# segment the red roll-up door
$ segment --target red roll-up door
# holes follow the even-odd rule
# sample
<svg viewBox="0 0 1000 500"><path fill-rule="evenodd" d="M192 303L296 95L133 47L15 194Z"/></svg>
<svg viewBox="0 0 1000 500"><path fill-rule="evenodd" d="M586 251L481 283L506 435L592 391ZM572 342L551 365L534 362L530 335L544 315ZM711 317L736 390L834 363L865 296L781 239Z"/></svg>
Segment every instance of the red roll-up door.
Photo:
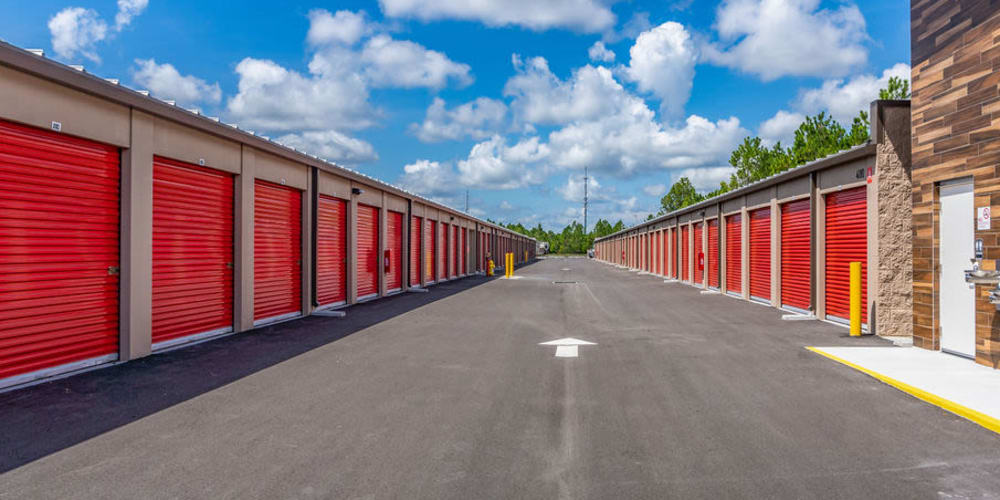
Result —
<svg viewBox="0 0 1000 500"><path fill-rule="evenodd" d="M783 306L789 306L803 310L807 310L811 308L810 251L810 199L804 199L797 201L786 203L781 206L781 302Z"/></svg>
<svg viewBox="0 0 1000 500"><path fill-rule="evenodd" d="M457 277L460 258L460 244L459 227L453 225L453 242L452 269L451 274L452 278Z"/></svg>
<svg viewBox="0 0 1000 500"><path fill-rule="evenodd" d="M425 223L426 229L425 239L427 243L425 259L425 283L433 283L436 279L436 271L437 267L436 262L437 221L429 220Z"/></svg>
<svg viewBox="0 0 1000 500"><path fill-rule="evenodd" d="M704 255L703 228L703 223L699 223L695 224L693 233L694 243L694 282L697 284L702 284L704 280L704 269L699 269L699 260L701 260L702 267L707 266L706 256Z"/></svg>
<svg viewBox="0 0 1000 500"><path fill-rule="evenodd" d="M449 239L449 229L447 223L441 223L440 226L438 246L440 249L438 261L438 279L445 280L448 276L448 265L449 247L448 243Z"/></svg>
<svg viewBox="0 0 1000 500"><path fill-rule="evenodd" d="M378 294L378 284L380 259L378 254L379 248L379 211L377 207L359 204L357 218L357 295L359 300Z"/></svg>
<svg viewBox="0 0 1000 500"><path fill-rule="evenodd" d="M232 174L154 156L153 163L153 199L152 342L155 348L167 347L162 343L209 332L222 333L233 330L233 250L234 184Z"/></svg>
<svg viewBox="0 0 1000 500"><path fill-rule="evenodd" d="M671 277L675 279L678 278L678 264L679 256L677 252L677 242L678 234L676 228L672 228L670 232L670 247L671 249L669 259L669 264Z"/></svg>
<svg viewBox="0 0 1000 500"><path fill-rule="evenodd" d="M690 281L690 244L690 225L686 225L682 227L681 240L682 264L681 269L682 279L685 281Z"/></svg>
<svg viewBox="0 0 1000 500"><path fill-rule="evenodd" d="M867 217L866 186L859 187L826 195L825 262L825 307L827 318L850 319L850 262L861 262L861 307L862 323L867 322Z"/></svg>
<svg viewBox="0 0 1000 500"><path fill-rule="evenodd" d="M69 369L113 361L118 352L120 193L119 151L115 148L42 130L0 121L0 380L0 387L36 378L26 374L65 365Z"/></svg>
<svg viewBox="0 0 1000 500"><path fill-rule="evenodd" d="M254 236L254 323L263 323L301 313L301 248L302 244L301 227L301 194L298 190L257 179L255 183Z"/></svg>
<svg viewBox="0 0 1000 500"><path fill-rule="evenodd" d="M347 201L324 195L319 195L317 218L317 262L316 277L317 299L320 306L325 306L346 302L347 284Z"/></svg>
<svg viewBox="0 0 1000 500"><path fill-rule="evenodd" d="M462 228L461 237L460 269L460 274L464 275L468 273L467 257L468 253L468 228Z"/></svg>
<svg viewBox="0 0 1000 500"><path fill-rule="evenodd" d="M749 257L750 291L751 297L767 301L771 300L771 235L770 231L771 225L771 208L763 208L750 212L750 248Z"/></svg>
<svg viewBox="0 0 1000 500"><path fill-rule="evenodd" d="M388 251L389 267L386 277L386 287L387 291L396 291L401 289L403 284L402 267L403 258L402 254L403 250L403 221L404 214L399 212L388 211L386 222L386 245L385 250Z"/></svg>
<svg viewBox="0 0 1000 500"><path fill-rule="evenodd" d="M410 243L409 252L410 256L409 273L409 282L410 286L420 286L420 261L422 221L422 217L411 216L410 237Z"/></svg>
<svg viewBox="0 0 1000 500"><path fill-rule="evenodd" d="M708 253L707 257L708 273L708 281L709 287L718 289L720 287L719 264L720 257L719 238L719 219L708 220Z"/></svg>
<svg viewBox="0 0 1000 500"><path fill-rule="evenodd" d="M739 294L742 294L742 246L741 215L738 214L727 217L726 222L726 277L727 291Z"/></svg>

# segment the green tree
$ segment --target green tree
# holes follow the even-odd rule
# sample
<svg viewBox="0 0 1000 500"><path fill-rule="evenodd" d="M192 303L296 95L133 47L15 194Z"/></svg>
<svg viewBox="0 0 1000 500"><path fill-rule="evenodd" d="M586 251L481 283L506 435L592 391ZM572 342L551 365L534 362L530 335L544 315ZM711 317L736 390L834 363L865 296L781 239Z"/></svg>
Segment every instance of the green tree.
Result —
<svg viewBox="0 0 1000 500"><path fill-rule="evenodd" d="M693 185L687 177L682 177L672 185L668 193L661 198L661 205L663 213L668 213L701 201L705 198L697 192Z"/></svg>
<svg viewBox="0 0 1000 500"><path fill-rule="evenodd" d="M909 80L897 77L890 77L887 83L887 88L880 89L879 94L879 99L886 100L907 100L911 97Z"/></svg>

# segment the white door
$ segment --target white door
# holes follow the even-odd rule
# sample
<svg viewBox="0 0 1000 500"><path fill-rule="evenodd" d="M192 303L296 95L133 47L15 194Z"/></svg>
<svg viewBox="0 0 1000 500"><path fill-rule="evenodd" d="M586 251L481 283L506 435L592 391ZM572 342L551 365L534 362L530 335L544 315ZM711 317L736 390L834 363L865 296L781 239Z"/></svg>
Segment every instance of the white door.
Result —
<svg viewBox="0 0 1000 500"><path fill-rule="evenodd" d="M941 210L940 215L940 302L941 350L962 356L975 357L975 287L965 281L963 271L972 268L970 259L974 257L974 221L975 215L973 189L972 181L955 184L940 185Z"/></svg>

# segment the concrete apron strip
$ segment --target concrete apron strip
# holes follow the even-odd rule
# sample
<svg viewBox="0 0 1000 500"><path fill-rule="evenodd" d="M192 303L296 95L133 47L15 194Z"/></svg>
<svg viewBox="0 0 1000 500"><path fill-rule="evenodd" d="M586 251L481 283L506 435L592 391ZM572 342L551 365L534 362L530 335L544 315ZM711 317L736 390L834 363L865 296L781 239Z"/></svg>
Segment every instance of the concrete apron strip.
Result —
<svg viewBox="0 0 1000 500"><path fill-rule="evenodd" d="M1000 435L1000 380L1000 372L948 354L911 347L838 347L830 348L806 347L806 349L857 370L910 395L972 421Z"/></svg>

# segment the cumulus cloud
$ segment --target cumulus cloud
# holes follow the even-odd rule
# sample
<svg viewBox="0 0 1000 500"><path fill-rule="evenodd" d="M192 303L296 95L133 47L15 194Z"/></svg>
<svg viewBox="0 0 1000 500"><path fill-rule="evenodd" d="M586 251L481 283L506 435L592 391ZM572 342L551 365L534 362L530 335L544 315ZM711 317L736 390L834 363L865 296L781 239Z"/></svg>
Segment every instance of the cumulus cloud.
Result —
<svg viewBox="0 0 1000 500"><path fill-rule="evenodd" d="M420 124L412 124L409 129L421 142L430 143L451 140L457 140L469 137L479 140L489 137L499 131L503 124L507 113L507 107L502 101L481 97L448 110L443 99L435 97L432 103L427 109L424 121Z"/></svg>
<svg viewBox="0 0 1000 500"><path fill-rule="evenodd" d="M497 135L473 146L467 158L458 162L457 167L459 180L464 186L500 190L521 188L542 183L547 175L545 167L539 163L549 157L549 147L540 141L538 137L524 139L512 145L508 145L503 137Z"/></svg>
<svg viewBox="0 0 1000 500"><path fill-rule="evenodd" d="M586 184L588 199L592 201L607 200L607 195L595 176L590 176L586 183L584 182L584 175L580 174L569 175L566 183L555 190L561 195L564 200L574 202L582 202L584 197L584 185ZM614 188L609 188L612 192Z"/></svg>
<svg viewBox="0 0 1000 500"><path fill-rule="evenodd" d="M612 2L597 0L559 0L553 1L519 0L379 0L380 5L386 16L415 18L425 21L452 19L480 22L488 26L495 27L515 25L534 30L546 30L552 28L565 28L585 32L598 32L611 28L617 19L608 6Z"/></svg>
<svg viewBox="0 0 1000 500"><path fill-rule="evenodd" d="M367 142L333 130L324 131L309 131L284 135L277 138L277 142L320 157L333 160L342 165L353 165L377 160L378 156L371 144Z"/></svg>
<svg viewBox="0 0 1000 500"><path fill-rule="evenodd" d="M364 11L355 12L344 10L339 10L335 14L323 9L314 9L309 12L310 27L307 36L308 43L315 46L336 43L347 45L354 45L364 36L372 32Z"/></svg>
<svg viewBox="0 0 1000 500"><path fill-rule="evenodd" d="M210 84L199 78L189 75L183 75L170 63L159 64L153 59L136 59L134 63L138 66L133 70L133 77L136 83L148 89L153 95L165 99L171 99L183 104L190 105L199 103L218 104L221 100L221 90L218 83Z"/></svg>
<svg viewBox="0 0 1000 500"><path fill-rule="evenodd" d="M403 167L404 174L396 181L400 186L415 193L434 199L445 199L453 197L458 191L454 169L449 164L424 159L420 159Z"/></svg>
<svg viewBox="0 0 1000 500"><path fill-rule="evenodd" d="M865 19L856 5L847 2L834 9L819 9L820 0L727 0L718 8L715 27L720 40L704 45L702 54L708 61L759 76L765 82L785 76L808 76L821 77L840 76L865 63L867 59L867 50L864 45L867 39Z"/></svg>
<svg viewBox="0 0 1000 500"><path fill-rule="evenodd" d="M79 7L66 7L50 18L48 23L53 49L57 55L66 59L73 59L78 55L97 63L102 62L96 50L96 45L110 37L115 32L119 32L132 22L133 18L141 13L148 5L148 0L118 0L114 26L110 27L106 21L100 17L95 10Z"/></svg>
<svg viewBox="0 0 1000 500"><path fill-rule="evenodd" d="M878 98L879 89L886 88L891 77L897 77L909 80L911 72L908 64L898 63L893 66L884 70L880 76L869 74L858 75L848 79L833 79L824 81L820 88L803 90L794 104L795 108L805 113L816 113L820 111L828 111L831 116L841 122L849 122L857 115L859 110L868 110L871 102Z"/></svg>
<svg viewBox="0 0 1000 500"><path fill-rule="evenodd" d="M588 50L588 55L591 61L600 62L612 62L615 60L616 56L614 52L608 49L602 41L596 41Z"/></svg>
<svg viewBox="0 0 1000 500"><path fill-rule="evenodd" d="M731 175L736 170L732 167L728 166L718 166L714 167L690 168L681 170L675 174L674 181L683 177L687 177L698 191L711 191L719 187L721 182L729 180Z"/></svg>
<svg viewBox="0 0 1000 500"><path fill-rule="evenodd" d="M95 48L96 44L108 37L108 27L105 21L100 18L95 10L78 7L68 7L59 12L49 20L48 27L51 34L51 41L54 51L60 56L67 59L72 59L78 55L99 63L100 59Z"/></svg>
<svg viewBox="0 0 1000 500"><path fill-rule="evenodd" d="M453 80L458 86L465 86L471 83L470 67L466 64L453 62L443 53L428 49L414 42L395 40L387 35L377 35L367 41L360 55L364 74L372 85L377 87L420 88L440 89Z"/></svg>
<svg viewBox="0 0 1000 500"><path fill-rule="evenodd" d="M555 125L594 119L617 112L627 102L627 94L622 86L617 82L609 69L587 65L575 70L571 78L563 82L551 72L546 59L538 56L524 61L517 54L512 58L516 74L508 80L504 88L504 95L513 98L511 106L518 118L527 123L547 125Z"/></svg>
<svg viewBox="0 0 1000 500"><path fill-rule="evenodd" d="M794 138L794 132L806 117L801 113L779 110L776 114L761 124L758 131L759 135L764 142L768 144L773 144L780 141L784 146L789 146Z"/></svg>
<svg viewBox="0 0 1000 500"><path fill-rule="evenodd" d="M651 93L661 100L661 109L666 116L674 117L682 115L684 107L690 96L693 83L695 65L697 61L697 52L691 37L683 26L675 22L666 22L651 30L641 33L630 50L631 61L625 71L630 79L636 82L640 91Z"/></svg>
<svg viewBox="0 0 1000 500"><path fill-rule="evenodd" d="M505 211L512 211L516 209L516 207L511 204L507 201L506 200L502 200L498 206L499 209Z"/></svg>
<svg viewBox="0 0 1000 500"><path fill-rule="evenodd" d="M667 186L664 184L653 184L651 185L647 185L643 187L643 192L647 195L653 197L659 198L663 196L667 191Z"/></svg>

